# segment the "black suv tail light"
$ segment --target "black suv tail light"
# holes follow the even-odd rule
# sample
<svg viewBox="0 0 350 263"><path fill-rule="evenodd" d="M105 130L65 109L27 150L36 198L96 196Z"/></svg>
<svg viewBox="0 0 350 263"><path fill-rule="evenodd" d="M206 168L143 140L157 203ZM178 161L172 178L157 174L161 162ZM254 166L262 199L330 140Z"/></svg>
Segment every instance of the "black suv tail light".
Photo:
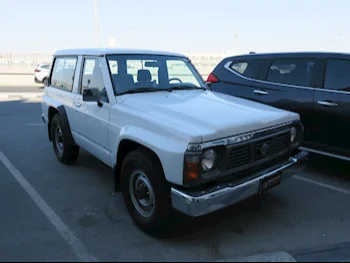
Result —
<svg viewBox="0 0 350 263"><path fill-rule="evenodd" d="M211 83L215 83L219 82L219 79L212 73L211 72L207 79L207 82Z"/></svg>

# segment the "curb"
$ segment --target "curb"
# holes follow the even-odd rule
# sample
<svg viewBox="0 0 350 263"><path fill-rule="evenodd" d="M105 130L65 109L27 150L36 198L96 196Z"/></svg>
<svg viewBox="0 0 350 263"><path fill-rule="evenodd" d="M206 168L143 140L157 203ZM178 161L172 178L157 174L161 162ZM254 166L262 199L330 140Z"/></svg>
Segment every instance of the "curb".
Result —
<svg viewBox="0 0 350 263"><path fill-rule="evenodd" d="M250 256L230 259L229 259L218 260L214 262L298 262L291 254L285 251L277 251L279 252L268 253Z"/></svg>
<svg viewBox="0 0 350 263"><path fill-rule="evenodd" d="M279 251L275 252L236 258L229 259L225 259L214 261L217 262L350 262L350 242L345 242L343 243L337 243L328 245L324 245L313 247L301 249L297 249L289 251Z"/></svg>
<svg viewBox="0 0 350 263"><path fill-rule="evenodd" d="M30 92L24 93L18 93L14 92L12 93L0 93L0 101L8 101L27 100L36 100L41 101L42 99L43 93L37 93L33 92L29 93Z"/></svg>
<svg viewBox="0 0 350 263"><path fill-rule="evenodd" d="M299 249L291 251L290 252L293 256L298 262L322 262L320 261L327 262L350 262L350 242L342 242L344 243L339 243L327 245L319 246L311 248L303 249Z"/></svg>

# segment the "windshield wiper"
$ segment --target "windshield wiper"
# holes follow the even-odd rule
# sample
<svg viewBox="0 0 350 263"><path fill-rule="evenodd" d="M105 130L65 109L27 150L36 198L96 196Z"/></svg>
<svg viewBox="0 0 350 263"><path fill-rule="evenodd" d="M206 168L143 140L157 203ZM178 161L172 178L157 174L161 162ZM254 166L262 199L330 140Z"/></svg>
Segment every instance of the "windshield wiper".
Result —
<svg viewBox="0 0 350 263"><path fill-rule="evenodd" d="M165 91L172 92L171 90L167 89L163 89L152 87L146 87L144 88L139 88L133 89L120 93L117 94L120 95L129 94L140 93L150 92Z"/></svg>
<svg viewBox="0 0 350 263"><path fill-rule="evenodd" d="M193 86L187 85L178 85L180 86L176 86L168 89L171 90L190 90L197 89L206 90L206 88Z"/></svg>

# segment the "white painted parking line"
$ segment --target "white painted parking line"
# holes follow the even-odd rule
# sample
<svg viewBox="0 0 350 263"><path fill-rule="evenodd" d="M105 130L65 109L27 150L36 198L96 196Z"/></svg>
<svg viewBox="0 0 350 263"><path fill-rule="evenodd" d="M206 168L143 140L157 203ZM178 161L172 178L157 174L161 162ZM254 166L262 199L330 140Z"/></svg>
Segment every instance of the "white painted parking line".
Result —
<svg viewBox="0 0 350 263"><path fill-rule="evenodd" d="M40 195L23 176L17 169L8 159L1 151L0 153L0 160L11 173L17 181L29 195L39 208L53 225L60 234L64 240L68 243L75 253L78 258L83 262L97 262L97 259L93 256L88 254L83 244L73 233L68 227L58 216L53 210L45 201Z"/></svg>
<svg viewBox="0 0 350 263"><path fill-rule="evenodd" d="M314 180L299 176L294 176L295 179L301 180L318 186L329 189L335 191L345 194L349 194L350 196L350 190L347 190L339 187L333 186L329 184L319 182L315 180Z"/></svg>
<svg viewBox="0 0 350 263"><path fill-rule="evenodd" d="M233 259L229 259L219 260L215 262L297 262L297 261L292 255L287 252L283 251L278 252L270 253L269 253L244 257L240 258Z"/></svg>

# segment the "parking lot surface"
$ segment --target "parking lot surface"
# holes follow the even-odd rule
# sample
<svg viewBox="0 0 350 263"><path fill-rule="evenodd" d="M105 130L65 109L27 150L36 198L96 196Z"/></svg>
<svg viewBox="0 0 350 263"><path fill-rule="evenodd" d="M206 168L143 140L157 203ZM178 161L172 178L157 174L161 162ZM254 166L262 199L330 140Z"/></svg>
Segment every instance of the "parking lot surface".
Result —
<svg viewBox="0 0 350 263"><path fill-rule="evenodd" d="M155 239L144 234L134 225L126 210L120 192L113 192L113 171L86 152L82 151L78 160L73 166L62 165L57 160L47 136L47 131L42 123L40 103L24 101L0 101L0 234L0 261L67 261L71 260L94 261L211 261L279 251L289 251L334 245L350 241L350 185L349 164L324 158L313 157L309 169L281 186L271 190L262 201L252 199L210 215L195 219L180 216L173 236L165 239Z"/></svg>

